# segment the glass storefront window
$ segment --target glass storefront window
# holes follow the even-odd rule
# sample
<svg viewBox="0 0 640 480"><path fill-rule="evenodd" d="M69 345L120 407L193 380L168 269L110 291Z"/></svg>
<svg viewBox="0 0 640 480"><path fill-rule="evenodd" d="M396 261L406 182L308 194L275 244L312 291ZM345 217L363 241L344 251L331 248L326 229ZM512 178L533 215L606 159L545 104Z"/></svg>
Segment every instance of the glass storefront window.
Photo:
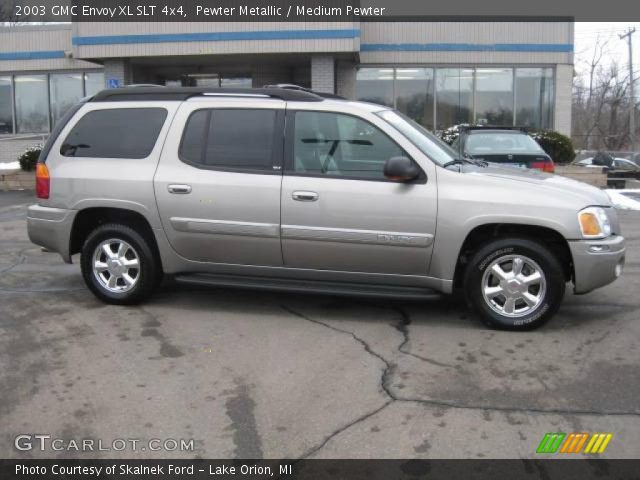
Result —
<svg viewBox="0 0 640 480"><path fill-rule="evenodd" d="M12 86L11 77L0 77L0 134L8 134L13 133L13 123L12 100L13 96L12 91Z"/></svg>
<svg viewBox="0 0 640 480"><path fill-rule="evenodd" d="M83 75L80 73L66 73L64 74L52 74L49 79L51 123L53 128L59 119L76 103L83 97Z"/></svg>
<svg viewBox="0 0 640 480"><path fill-rule="evenodd" d="M553 125L553 70L550 68L517 68L515 75L515 111L516 117L515 121L517 125L545 129L551 129Z"/></svg>
<svg viewBox="0 0 640 480"><path fill-rule="evenodd" d="M357 71L357 100L381 104L387 106L394 106L393 94L394 88L394 68L363 68Z"/></svg>
<svg viewBox="0 0 640 480"><path fill-rule="evenodd" d="M434 77L433 69L427 68L397 68L395 75L395 104L397 109L404 114L418 123L431 130L434 128L434 111L433 100Z"/></svg>
<svg viewBox="0 0 640 480"><path fill-rule="evenodd" d="M49 113L48 108L47 75L20 75L14 77L15 87L16 121L18 133L42 133L49 131Z"/></svg>
<svg viewBox="0 0 640 480"><path fill-rule="evenodd" d="M482 125L510 126L513 125L513 68L478 68L476 71L476 96L475 123Z"/></svg>
<svg viewBox="0 0 640 480"><path fill-rule="evenodd" d="M93 72L84 74L85 84L85 96L91 96L104 89L105 87L104 73L100 72Z"/></svg>
<svg viewBox="0 0 640 480"><path fill-rule="evenodd" d="M473 119L473 69L450 68L436 69L436 130L445 129L453 125L464 123L471 123Z"/></svg>

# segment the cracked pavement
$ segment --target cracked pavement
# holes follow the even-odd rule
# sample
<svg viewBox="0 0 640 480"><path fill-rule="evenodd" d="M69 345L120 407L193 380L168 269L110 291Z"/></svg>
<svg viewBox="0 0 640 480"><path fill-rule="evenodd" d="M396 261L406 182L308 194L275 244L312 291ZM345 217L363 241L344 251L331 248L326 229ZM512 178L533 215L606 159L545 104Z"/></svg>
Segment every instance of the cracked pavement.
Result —
<svg viewBox="0 0 640 480"><path fill-rule="evenodd" d="M168 282L148 303L134 308L103 305L84 288L77 263L65 265L57 254L43 253L26 238L26 205L33 200L26 193L0 193L0 378L0 458L66 457L184 458L534 458L537 445L546 432L610 432L614 434L605 458L637 458L640 454L640 297L640 213L620 212L628 247L626 274L614 284L582 297L568 293L558 314L547 326L534 332L514 333L487 330L466 310L459 299L446 297L422 302L381 301L177 286ZM194 439L194 452L87 452L17 451L13 445L16 434L43 433L65 439L101 439L107 443L119 438Z"/></svg>

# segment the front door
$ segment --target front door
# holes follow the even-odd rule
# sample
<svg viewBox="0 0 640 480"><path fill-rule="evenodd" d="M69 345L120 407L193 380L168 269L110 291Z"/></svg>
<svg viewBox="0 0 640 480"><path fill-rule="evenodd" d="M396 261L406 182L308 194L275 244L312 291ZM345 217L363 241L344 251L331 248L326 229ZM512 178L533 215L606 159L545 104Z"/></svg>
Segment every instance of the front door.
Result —
<svg viewBox="0 0 640 480"><path fill-rule="evenodd" d="M280 239L280 197L284 118L284 102L275 101L262 105L251 99L229 98L210 98L184 103L174 118L172 130L168 136L155 177L154 185L161 220L169 241L174 250L186 259L203 262L246 265L282 266Z"/></svg>
<svg viewBox="0 0 640 480"><path fill-rule="evenodd" d="M399 183L385 178L383 171L385 162L392 157L409 156L408 150L416 151L396 131L394 140L382 131L383 121L372 114L368 119L344 113L299 110L287 112L287 162L282 191L282 247L285 266L306 269L408 275L427 275L434 237L437 208L436 174L423 163L420 177L410 183Z"/></svg>

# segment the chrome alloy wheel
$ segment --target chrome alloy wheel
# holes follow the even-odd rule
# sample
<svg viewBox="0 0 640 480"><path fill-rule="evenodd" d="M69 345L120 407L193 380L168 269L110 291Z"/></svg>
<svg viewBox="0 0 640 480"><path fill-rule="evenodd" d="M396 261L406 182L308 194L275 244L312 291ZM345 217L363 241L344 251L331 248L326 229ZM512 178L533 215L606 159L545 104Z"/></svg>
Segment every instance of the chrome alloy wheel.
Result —
<svg viewBox="0 0 640 480"><path fill-rule="evenodd" d="M499 314L511 318L522 317L532 312L543 302L546 291L546 282L543 271L535 261L523 255L506 255L494 260L486 269L482 278L482 294L485 301L490 308Z"/></svg>
<svg viewBox="0 0 640 480"><path fill-rule="evenodd" d="M113 293L124 293L129 291L135 286L139 279L140 275L140 261L137 253L129 243L119 239L109 239L100 243L94 252L93 259L93 272L95 277L104 288Z"/></svg>

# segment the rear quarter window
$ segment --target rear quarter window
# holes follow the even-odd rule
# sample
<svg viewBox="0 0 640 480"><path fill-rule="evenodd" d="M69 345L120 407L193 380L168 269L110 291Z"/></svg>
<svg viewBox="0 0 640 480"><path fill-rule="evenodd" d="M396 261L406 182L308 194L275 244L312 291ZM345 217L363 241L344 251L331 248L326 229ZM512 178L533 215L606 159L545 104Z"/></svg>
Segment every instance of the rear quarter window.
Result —
<svg viewBox="0 0 640 480"><path fill-rule="evenodd" d="M154 147L167 115L167 110L163 108L120 108L114 109L95 110L87 113L77 122L64 141L60 149L60 154L67 157L118 158L126 158L139 159L147 157Z"/></svg>

